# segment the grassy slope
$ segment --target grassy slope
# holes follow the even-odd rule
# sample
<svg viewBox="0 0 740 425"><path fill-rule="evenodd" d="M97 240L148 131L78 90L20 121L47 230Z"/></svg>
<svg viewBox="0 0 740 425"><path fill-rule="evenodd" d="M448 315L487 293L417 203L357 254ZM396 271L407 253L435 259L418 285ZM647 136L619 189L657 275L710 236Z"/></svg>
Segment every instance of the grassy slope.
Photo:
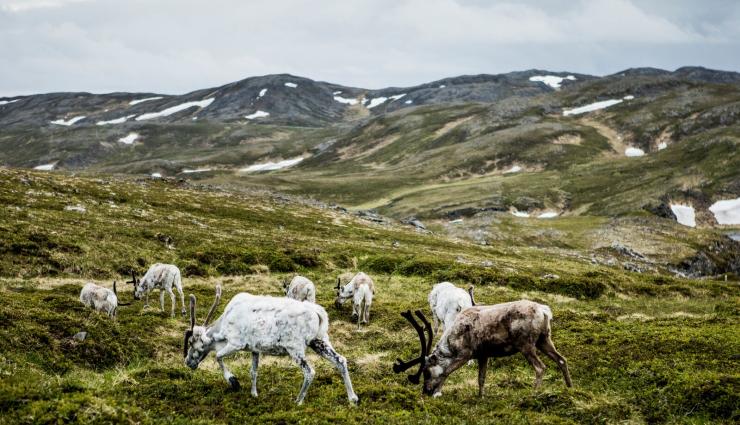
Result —
<svg viewBox="0 0 740 425"><path fill-rule="evenodd" d="M559 243L540 249L526 237L494 241L484 247L391 227L371 226L343 214L259 192L232 193L178 186L165 182L134 182L120 178L86 179L0 169L0 243L0 319L0 334L7 348L0 355L0 423L115 422L227 423L232 422L323 422L528 423L731 423L740 419L740 369L734 357L740 350L740 291L734 282L684 280L593 265L576 257L552 254ZM347 311L328 307L331 320L330 334L335 347L349 359L352 378L362 402L359 407L348 407L339 377L326 362L311 357L318 373L304 406L292 405L301 380L300 371L285 359L266 357L261 364L258 399L229 391L211 357L194 373L182 364L180 343L185 320L168 318L156 309L141 311L141 302L121 309L117 323L84 310L77 299L81 283L90 278L107 285L131 267L141 271L153 261L173 261L184 270L186 290L199 296L201 318L217 282L225 286L225 300L240 290L279 295L279 281L290 271L299 271L318 283L318 303L331 306L333 277L356 264L376 277L379 289L369 326L357 333ZM450 378L440 399L429 399L389 369L395 357L411 357L417 348L413 333L397 313L408 308L426 309L426 295L432 284L445 276L460 284L477 283L478 302L493 303L524 297L548 303L554 309L554 341L569 361L576 388L567 390L550 362L543 389L531 390L533 374L521 356L495 360L489 371L486 398L476 398L476 367L465 367ZM582 243L585 221L553 225L574 246ZM239 354L230 363L243 384L249 381L249 355ZM69 338L81 329L89 332L88 340L77 344ZM156 233L172 236L175 249L167 249ZM83 205L88 212L66 211L65 205ZM474 265L486 258L496 265L488 269ZM539 278L546 271L562 276L555 280ZM454 262L460 255L473 264ZM398 240L401 247L390 248L391 240ZM272 273L265 274L263 265L271 265ZM516 230L516 221L502 223ZM591 228L604 222L595 218Z"/></svg>

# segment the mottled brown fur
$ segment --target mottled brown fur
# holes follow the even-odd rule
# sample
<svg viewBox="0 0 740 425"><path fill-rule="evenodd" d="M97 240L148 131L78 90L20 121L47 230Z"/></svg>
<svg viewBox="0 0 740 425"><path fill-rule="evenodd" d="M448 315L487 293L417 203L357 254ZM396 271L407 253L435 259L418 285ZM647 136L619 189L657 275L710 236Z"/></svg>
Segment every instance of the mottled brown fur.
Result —
<svg viewBox="0 0 740 425"><path fill-rule="evenodd" d="M525 300L501 304L471 307L458 314L453 324L442 336L433 351L422 363L424 379L424 393L431 395L437 395L447 377L470 359L477 359L479 367L479 394L482 395L488 358L509 356L521 352L535 370L535 387L540 386L545 368L544 364L537 355L538 350L555 361L562 373L567 386L572 386L566 360L557 351L551 340L550 322L552 315L549 307Z"/></svg>

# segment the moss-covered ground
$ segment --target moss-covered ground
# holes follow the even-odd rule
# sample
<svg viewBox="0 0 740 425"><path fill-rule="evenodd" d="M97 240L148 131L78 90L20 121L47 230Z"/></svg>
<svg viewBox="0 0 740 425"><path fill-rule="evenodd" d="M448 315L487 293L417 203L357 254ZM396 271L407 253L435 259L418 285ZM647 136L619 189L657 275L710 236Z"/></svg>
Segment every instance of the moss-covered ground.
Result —
<svg viewBox="0 0 740 425"><path fill-rule="evenodd" d="M321 205L260 191L227 191L214 187L197 187L175 182L113 177L88 178L0 169L0 340L0 423L604 423L737 423L740 417L740 289L736 281L679 279L663 272L635 273L593 262L576 254L613 222L605 218L564 219L550 226L558 237L540 236L545 225L521 225L509 216L495 225L515 233L482 245L437 234L421 234L403 227L375 225ZM171 319L156 307L144 310L141 301L120 308L117 322L84 309L77 298L82 284L89 280L108 286L117 279L122 302L133 302L130 288L120 283L132 269L140 273L155 261L176 263L183 271L186 292L198 295L201 318L218 282L224 287L226 301L239 291L281 296L280 280L300 272L318 283L318 302L326 307L331 321L330 336L336 349L347 357L360 406L349 407L339 376L327 362L311 356L317 375L303 406L293 404L302 379L299 369L285 358L266 357L261 361L258 398L252 398L247 391L231 392L211 356L194 372L182 364L182 333L187 326L184 318ZM575 387L569 390L551 362L542 389L532 390L533 373L521 355L491 361L484 398L477 398L476 367L465 367L451 376L441 398L431 399L390 369L394 359L415 354L418 342L399 312L409 309L427 310L426 297L433 284L447 278L459 285L475 284L478 303L493 303L526 298L549 304L554 312L553 340L568 360ZM334 277L346 270L364 270L374 277L378 288L369 325L358 332L347 310L332 306ZM662 229L655 237L645 232L644 239L660 244L699 245L707 233L698 229L673 240ZM242 352L229 362L243 385L249 381L250 355ZM79 331L89 332L82 343L71 338Z"/></svg>

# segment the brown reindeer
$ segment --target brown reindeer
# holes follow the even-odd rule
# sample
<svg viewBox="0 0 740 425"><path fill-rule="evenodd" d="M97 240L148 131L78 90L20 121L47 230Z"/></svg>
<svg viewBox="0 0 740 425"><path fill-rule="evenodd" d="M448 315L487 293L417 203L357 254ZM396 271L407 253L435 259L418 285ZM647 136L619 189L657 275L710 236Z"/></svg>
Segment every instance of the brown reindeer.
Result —
<svg viewBox="0 0 740 425"><path fill-rule="evenodd" d="M548 306L525 300L500 304L470 307L459 313L450 328L446 330L431 353L433 334L432 327L423 314L418 310L414 313L424 324L423 329L409 311L401 313L417 331L421 345L421 356L406 363L399 358L393 366L394 372L399 373L419 364L417 373L408 376L409 381L415 384L419 383L420 374L424 376L423 393L437 397L441 395L441 388L448 376L471 359L476 359L478 363L479 396L483 395L488 359L492 357L505 357L521 352L535 370L534 388L540 387L545 368L544 364L537 355L537 349L556 362L562 373L567 386L571 388L572 384L565 358L558 353L551 339L550 322L553 314Z"/></svg>

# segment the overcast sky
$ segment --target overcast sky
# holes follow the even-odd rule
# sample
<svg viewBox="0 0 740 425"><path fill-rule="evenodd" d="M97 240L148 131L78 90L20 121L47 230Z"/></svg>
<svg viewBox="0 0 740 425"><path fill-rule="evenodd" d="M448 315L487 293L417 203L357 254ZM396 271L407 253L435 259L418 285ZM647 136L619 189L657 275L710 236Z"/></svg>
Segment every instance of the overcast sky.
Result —
<svg viewBox="0 0 740 425"><path fill-rule="evenodd" d="M311 1L185 0L0 0L0 96L57 91L137 91L179 93L214 86L256 75L290 73L315 79L367 88L412 85L459 74L496 73L534 68L605 75L630 67L647 66L674 69L687 64L740 72L740 1L730 0L555 0L533 1L438 0L315 0Z"/></svg>

